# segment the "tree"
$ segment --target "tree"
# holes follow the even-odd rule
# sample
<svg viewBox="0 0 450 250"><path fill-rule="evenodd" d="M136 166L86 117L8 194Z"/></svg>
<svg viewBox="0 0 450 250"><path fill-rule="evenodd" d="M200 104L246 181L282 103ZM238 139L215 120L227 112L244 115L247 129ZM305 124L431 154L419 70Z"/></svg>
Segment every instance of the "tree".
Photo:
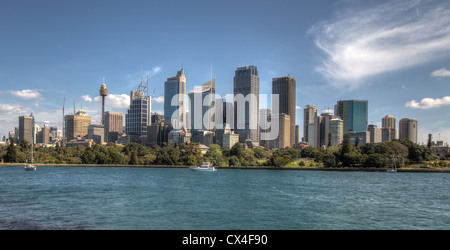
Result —
<svg viewBox="0 0 450 250"><path fill-rule="evenodd" d="M281 156L274 154L269 160L271 164L272 165L276 167L282 167L290 163L291 161L289 157L287 156Z"/></svg>
<svg viewBox="0 0 450 250"><path fill-rule="evenodd" d="M81 158L83 164L95 164L97 163L96 156L93 151L92 149L86 149L84 153Z"/></svg>
<svg viewBox="0 0 450 250"><path fill-rule="evenodd" d="M216 166L221 164L222 158L223 157L221 148L219 145L215 144L211 144L209 147L209 148L205 155L207 157L212 161L212 164Z"/></svg>
<svg viewBox="0 0 450 250"><path fill-rule="evenodd" d="M138 165L138 162L137 155L136 151L133 150L131 153L130 159L129 161L129 165Z"/></svg>
<svg viewBox="0 0 450 250"><path fill-rule="evenodd" d="M325 167L336 167L336 160L335 155L328 153L329 154L325 154L323 158L323 163Z"/></svg>
<svg viewBox="0 0 450 250"><path fill-rule="evenodd" d="M198 163L195 156L193 155L189 155L187 158L186 165L191 166L196 166Z"/></svg>
<svg viewBox="0 0 450 250"><path fill-rule="evenodd" d="M14 144L14 140L11 140L10 138L10 143L8 147L7 148L7 152L5 156L4 157L4 161L6 162L13 163L17 162L17 150L15 145Z"/></svg>
<svg viewBox="0 0 450 250"><path fill-rule="evenodd" d="M235 143L232 147L230 151L230 156L235 156L240 159L241 158L243 157L244 151L243 147L242 146L238 141L237 143Z"/></svg>
<svg viewBox="0 0 450 250"><path fill-rule="evenodd" d="M374 153L369 155L368 156L364 163L364 166L369 167L373 167L380 168L384 166L385 162L385 157L381 154Z"/></svg>
<svg viewBox="0 0 450 250"><path fill-rule="evenodd" d="M229 166L238 166L240 165L240 161L239 158L233 155L233 157L232 155L229 159Z"/></svg>

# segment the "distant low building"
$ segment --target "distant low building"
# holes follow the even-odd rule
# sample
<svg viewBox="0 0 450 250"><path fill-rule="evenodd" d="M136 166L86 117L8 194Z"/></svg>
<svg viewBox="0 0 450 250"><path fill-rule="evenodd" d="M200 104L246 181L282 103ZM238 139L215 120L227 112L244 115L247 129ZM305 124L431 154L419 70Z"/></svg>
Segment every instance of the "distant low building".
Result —
<svg viewBox="0 0 450 250"><path fill-rule="evenodd" d="M68 147L74 147L79 146L92 147L94 145L94 141L91 139L85 139L83 140L71 140L65 143L65 146Z"/></svg>
<svg viewBox="0 0 450 250"><path fill-rule="evenodd" d="M182 129L180 130L173 130L169 132L168 137L168 144L171 145L173 144L180 145L187 143L190 143L191 139L191 134Z"/></svg>
<svg viewBox="0 0 450 250"><path fill-rule="evenodd" d="M449 152L450 154L450 147L447 145L443 146L445 145L441 145L439 146L432 146L432 150L433 154L434 154L441 157L447 155Z"/></svg>
<svg viewBox="0 0 450 250"><path fill-rule="evenodd" d="M169 132L173 129L171 125L168 125L163 122L159 122L161 123L152 124L151 126L147 127L147 145L150 146L157 145L161 147L165 144L168 144L168 138Z"/></svg>
<svg viewBox="0 0 450 250"><path fill-rule="evenodd" d="M367 131L363 132L348 132L348 133L350 136L350 140L351 144L355 144L356 140L356 138L359 138L359 142L358 145L361 146L366 144L370 142L370 133Z"/></svg>
<svg viewBox="0 0 450 250"><path fill-rule="evenodd" d="M95 143L96 144L101 144L105 142L105 136L104 138L105 132L104 125L90 125L88 128L88 139L92 139Z"/></svg>

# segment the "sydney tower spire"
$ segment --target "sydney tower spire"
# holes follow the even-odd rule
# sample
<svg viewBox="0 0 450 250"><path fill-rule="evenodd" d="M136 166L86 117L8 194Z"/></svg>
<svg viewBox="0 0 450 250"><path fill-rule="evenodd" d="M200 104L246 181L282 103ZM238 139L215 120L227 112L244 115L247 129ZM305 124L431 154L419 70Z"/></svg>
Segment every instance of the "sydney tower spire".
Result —
<svg viewBox="0 0 450 250"><path fill-rule="evenodd" d="M106 97L108 92L106 86L106 84L104 82L104 77L103 80L103 84L101 85L100 92L100 96L102 96L102 118L101 116L102 121L102 125L104 125L105 119L105 97Z"/></svg>

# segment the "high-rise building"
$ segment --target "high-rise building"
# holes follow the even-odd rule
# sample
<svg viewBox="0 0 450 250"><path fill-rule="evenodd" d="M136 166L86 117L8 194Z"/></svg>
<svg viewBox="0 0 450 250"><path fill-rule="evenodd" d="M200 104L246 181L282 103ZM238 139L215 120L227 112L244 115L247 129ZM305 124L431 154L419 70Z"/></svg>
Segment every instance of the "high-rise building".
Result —
<svg viewBox="0 0 450 250"><path fill-rule="evenodd" d="M404 118L400 120L399 125L399 139L405 138L408 139L414 143L417 143L418 125L418 124L417 120L406 118Z"/></svg>
<svg viewBox="0 0 450 250"><path fill-rule="evenodd" d="M67 140L71 140L73 139L86 137L88 134L88 128L91 124L91 118L85 111L81 110L76 113L77 114L71 115L66 115L65 118L65 131Z"/></svg>
<svg viewBox="0 0 450 250"><path fill-rule="evenodd" d="M368 125L368 100L345 100L343 101L339 101L335 107L335 115L339 116L343 120L344 124L344 133L351 132L366 132Z"/></svg>
<svg viewBox="0 0 450 250"><path fill-rule="evenodd" d="M216 87L215 78L189 92L188 96L190 100L190 125L190 129L195 130L213 130L215 126L215 101L215 91ZM205 103L210 103L209 106L203 104ZM206 115L207 120L208 121L204 120Z"/></svg>
<svg viewBox="0 0 450 250"><path fill-rule="evenodd" d="M304 141L308 143L310 146L309 132L310 124L314 124L315 120L317 116L317 106L313 105L306 105L304 109L304 119L303 133Z"/></svg>
<svg viewBox="0 0 450 250"><path fill-rule="evenodd" d="M272 112L272 109L260 109L260 138L259 145L266 148L268 146L267 144L269 140L265 134L265 133L270 132L270 127L269 129L271 116Z"/></svg>
<svg viewBox="0 0 450 250"><path fill-rule="evenodd" d="M35 116L31 115L29 116L20 116L19 119L19 126L18 141L21 142L22 140L26 140L29 144L30 143L36 142L34 140L35 129L34 124L34 117Z"/></svg>
<svg viewBox="0 0 450 250"><path fill-rule="evenodd" d="M300 127L301 126L297 125L295 127L295 144L297 144L301 142L300 133Z"/></svg>
<svg viewBox="0 0 450 250"><path fill-rule="evenodd" d="M316 117L315 125L317 129L315 131L316 142L316 146L319 147L331 145L331 142L329 142L330 132L330 122L333 118L337 118L330 113L322 113L320 116Z"/></svg>
<svg viewBox="0 0 450 250"><path fill-rule="evenodd" d="M175 128L186 128L186 104L185 100L186 90L186 78L184 72L184 66L180 71L178 71L176 76L168 78L167 79L164 85L164 110L165 122L167 125L171 125ZM177 98L174 101L173 98Z"/></svg>
<svg viewBox="0 0 450 250"><path fill-rule="evenodd" d="M336 116L330 120L329 125L329 131L331 135L331 146L335 146L340 144L343 140L343 120Z"/></svg>
<svg viewBox="0 0 450 250"><path fill-rule="evenodd" d="M279 133L277 138L273 140L269 140L267 143L267 148L270 149L282 149L290 146L290 137L291 139L290 132L290 116L287 114L281 113L283 114L274 114L270 115L271 120L272 119L276 117L279 119Z"/></svg>
<svg viewBox="0 0 450 250"><path fill-rule="evenodd" d="M164 115L158 114L159 113L155 113L151 115L151 124L155 124L157 123L164 122Z"/></svg>
<svg viewBox="0 0 450 250"><path fill-rule="evenodd" d="M37 134L36 143L40 143L47 144L50 142L50 128L48 126L44 125L44 126Z"/></svg>
<svg viewBox="0 0 450 250"><path fill-rule="evenodd" d="M382 136L382 142L388 142L393 140L396 139L397 135L396 124L396 119L391 115L386 115L386 116L382 118L382 126L381 130Z"/></svg>
<svg viewBox="0 0 450 250"><path fill-rule="evenodd" d="M369 125L368 126L368 131L370 135L370 143L378 143L382 142L382 134L381 129L378 128L377 125L371 124Z"/></svg>
<svg viewBox="0 0 450 250"><path fill-rule="evenodd" d="M238 67L235 72L233 90L235 99L234 104L234 130L239 136L239 142L244 143L246 139L250 139L254 143L259 144L259 103L260 85L257 67L252 65L248 66Z"/></svg>
<svg viewBox="0 0 450 250"><path fill-rule="evenodd" d="M161 147L168 143L168 137L169 133L172 129L172 126L168 125L163 122L159 122L161 123L155 123L148 127L147 145L150 146L157 145Z"/></svg>
<svg viewBox="0 0 450 250"><path fill-rule="evenodd" d="M61 137L61 132L62 131L58 130L57 126L52 126L54 127L50 127L50 139L49 137L50 141L51 141Z"/></svg>
<svg viewBox="0 0 450 250"><path fill-rule="evenodd" d="M110 111L106 111L105 113L105 117L104 128L105 134L104 138L105 142L114 142L118 140L119 136L119 135L123 133L123 113L119 112Z"/></svg>
<svg viewBox="0 0 450 250"><path fill-rule="evenodd" d="M93 140L95 144L103 144L101 143L105 142L105 129L104 125L90 125L88 128L88 139L92 139Z"/></svg>
<svg viewBox="0 0 450 250"><path fill-rule="evenodd" d="M138 89L130 92L130 105L126 115L125 120L126 133L129 137L130 141L136 141L137 138L141 138L144 140L147 136L147 128L151 123L151 100L148 94L148 75L145 83L142 78Z"/></svg>
<svg viewBox="0 0 450 250"><path fill-rule="evenodd" d="M272 78L272 94L279 94L279 114L284 113L289 115L291 124L290 125L290 145L295 144L295 133L296 111L296 79L289 76L283 77Z"/></svg>

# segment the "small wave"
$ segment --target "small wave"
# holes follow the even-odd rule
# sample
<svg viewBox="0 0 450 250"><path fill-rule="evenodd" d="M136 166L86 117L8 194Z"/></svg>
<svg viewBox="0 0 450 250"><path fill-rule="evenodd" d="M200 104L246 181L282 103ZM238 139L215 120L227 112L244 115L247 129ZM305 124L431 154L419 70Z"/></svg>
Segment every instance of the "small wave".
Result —
<svg viewBox="0 0 450 250"><path fill-rule="evenodd" d="M84 228L83 226L79 225L66 225L62 226L54 225L32 221L18 220L10 220L12 221L4 220L0 220L0 229L3 230L83 230Z"/></svg>

